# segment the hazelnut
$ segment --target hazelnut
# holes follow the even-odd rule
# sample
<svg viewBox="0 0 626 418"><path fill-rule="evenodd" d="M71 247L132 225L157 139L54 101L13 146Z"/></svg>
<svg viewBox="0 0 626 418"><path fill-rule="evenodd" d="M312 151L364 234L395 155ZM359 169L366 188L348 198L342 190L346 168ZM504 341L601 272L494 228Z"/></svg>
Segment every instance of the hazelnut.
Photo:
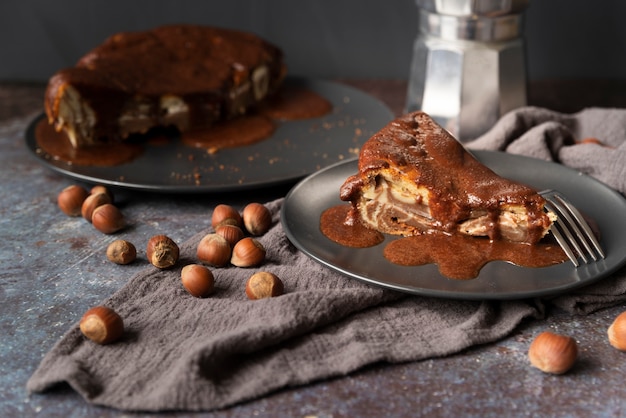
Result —
<svg viewBox="0 0 626 418"><path fill-rule="evenodd" d="M224 204L218 204L214 209L212 215L212 219L211 224L214 229L219 225L224 223L239 226L240 228L243 227L243 222L241 216L237 210L231 206Z"/></svg>
<svg viewBox="0 0 626 418"><path fill-rule="evenodd" d="M235 225L227 224L222 223L217 226L214 232L224 237L232 248L238 241L244 238L244 233L241 228Z"/></svg>
<svg viewBox="0 0 626 418"><path fill-rule="evenodd" d="M120 239L114 241L109 244L107 248L106 253L108 260L114 263L124 265L128 264L132 262L136 259L136 248L131 242L124 240Z"/></svg>
<svg viewBox="0 0 626 418"><path fill-rule="evenodd" d="M112 204L108 203L94 209L92 216L92 223L95 228L106 234L112 234L122 229L125 225L125 221L123 216L119 209Z"/></svg>
<svg viewBox="0 0 626 418"><path fill-rule="evenodd" d="M114 202L114 196L110 189L103 185L94 185L90 190L90 194L96 194L103 193L107 195L112 203Z"/></svg>
<svg viewBox="0 0 626 418"><path fill-rule="evenodd" d="M111 202L110 198L104 193L96 193L88 196L84 201L81 208L81 214L87 221L92 222L92 217L93 211L98 207Z"/></svg>
<svg viewBox="0 0 626 418"><path fill-rule="evenodd" d="M124 334L124 326L122 318L113 310L104 306L98 306L88 310L83 316L79 325L81 332L89 339L99 344L107 344L118 340Z"/></svg>
<svg viewBox="0 0 626 418"><path fill-rule="evenodd" d="M265 259L266 252L264 246L257 240L251 237L246 237L241 240L233 247L231 259L232 264L239 267L249 267L261 264Z"/></svg>
<svg viewBox="0 0 626 418"><path fill-rule="evenodd" d="M615 318L615 319L608 329L608 338L611 345L615 348L621 351L626 351L626 312L623 312Z"/></svg>
<svg viewBox="0 0 626 418"><path fill-rule="evenodd" d="M283 294L284 288L282 281L274 274L267 272L257 272L250 277L246 283L245 291L248 298L254 300L278 296Z"/></svg>
<svg viewBox="0 0 626 418"><path fill-rule="evenodd" d="M243 217L244 226L249 233L253 235L258 236L265 234L270 229L272 222L271 212L263 205L259 203L250 203L244 208L242 217Z"/></svg>
<svg viewBox="0 0 626 418"><path fill-rule="evenodd" d="M201 261L217 267L222 267L229 263L231 256L231 247L227 240L222 236L215 233L205 235L200 241L197 247L197 258Z"/></svg>
<svg viewBox="0 0 626 418"><path fill-rule="evenodd" d="M568 371L574 364L576 360L578 352L577 345L574 339L568 336L561 335L546 331L541 333L534 339L529 348L528 354L530 362L533 366L546 373L557 374L562 374Z"/></svg>
<svg viewBox="0 0 626 418"><path fill-rule="evenodd" d="M202 298L207 297L214 291L214 276L210 269L202 265L196 264L191 264L184 267L181 271L181 280L184 287L191 295Z"/></svg>
<svg viewBox="0 0 626 418"><path fill-rule="evenodd" d="M62 212L70 216L77 216L81 215L81 210L83 203L88 196L87 190L80 186L76 185L72 185L63 189L57 196L57 203Z"/></svg>
<svg viewBox="0 0 626 418"><path fill-rule="evenodd" d="M151 237L147 244L146 255L150 263L156 267L162 269L166 269L173 266L177 263L179 256L179 247L172 239L164 235L158 235Z"/></svg>

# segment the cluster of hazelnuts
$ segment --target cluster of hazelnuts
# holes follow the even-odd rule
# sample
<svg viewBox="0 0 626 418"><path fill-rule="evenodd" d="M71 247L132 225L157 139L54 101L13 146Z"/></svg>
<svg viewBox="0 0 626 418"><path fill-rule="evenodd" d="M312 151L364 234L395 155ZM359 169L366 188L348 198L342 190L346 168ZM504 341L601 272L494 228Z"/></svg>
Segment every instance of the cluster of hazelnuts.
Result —
<svg viewBox="0 0 626 418"><path fill-rule="evenodd" d="M266 251L262 243L256 237L265 234L271 226L272 222L271 214L265 206L259 203L251 203L246 205L241 214L231 206L223 204L217 205L214 209L211 222L214 232L205 235L197 244L196 257L204 264L191 264L183 267L181 271L181 280L184 287L194 297L208 297L214 292L214 276L207 264L213 267L224 267L230 264L237 267L252 267L260 265L265 261ZM170 268L178 262L179 249L176 243L166 235L156 235L147 242L146 255L150 263L161 269ZM281 295L284 288L281 280L273 273L261 271L254 274L247 280L245 291L248 298L254 300Z"/></svg>
<svg viewBox="0 0 626 418"><path fill-rule="evenodd" d="M215 267L223 267L229 264L239 267L253 267L264 263L266 253L265 248L256 238L266 233L272 225L271 212L261 203L249 203L240 214L235 208L225 204L216 205L213 212L211 222L214 232L208 234L201 239L197 247L197 258L203 264L188 264L181 269L181 281L183 286L191 295L201 298L210 296L214 290L215 279L213 273L206 264ZM60 209L69 216L82 216L89 221L101 232L109 234L119 231L125 226L124 218L113 202L113 195L106 187L99 185L93 187L90 191L78 185L73 185L61 190L57 199ZM113 309L103 306L97 306L88 310L83 316L79 324L81 331L86 337L99 344L106 344L116 341L123 335L124 327L122 318ZM149 262L159 269L167 269L176 265L179 258L179 246L167 235L155 235L149 239L146 249L146 256ZM252 300L278 296L284 292L283 282L274 274L263 270L251 275L246 283L245 292L248 298ZM133 243L123 239L118 239L109 244L106 251L107 259L117 264L129 264L137 258L137 250Z"/></svg>
<svg viewBox="0 0 626 418"><path fill-rule="evenodd" d="M60 209L69 216L81 216L93 225L97 229L106 234L111 234L117 232L125 227L125 221L123 215L113 201L113 194L105 187L101 185L94 186L90 191L78 185L72 185L63 189L57 196L57 202Z"/></svg>

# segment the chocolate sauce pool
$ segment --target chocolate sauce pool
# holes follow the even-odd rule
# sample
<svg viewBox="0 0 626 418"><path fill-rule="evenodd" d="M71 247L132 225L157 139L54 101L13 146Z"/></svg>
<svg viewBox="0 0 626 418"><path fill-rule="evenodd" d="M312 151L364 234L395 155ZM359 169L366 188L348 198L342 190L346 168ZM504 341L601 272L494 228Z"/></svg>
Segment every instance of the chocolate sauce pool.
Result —
<svg viewBox="0 0 626 418"><path fill-rule="evenodd" d="M83 166L113 166L123 164L131 161L143 153L144 149L142 145L132 143L120 143L113 146L109 144L95 145L89 147L79 148L74 148L66 134L63 132L57 132L51 124L43 117L37 124L35 128L35 136L38 147L54 158L68 163Z"/></svg>
<svg viewBox="0 0 626 418"><path fill-rule="evenodd" d="M212 127L204 129L196 129L186 132L181 135L181 141L185 144L194 147L201 148L205 148L211 153L217 152L221 149L246 146L263 140L271 136L276 129L276 125L274 121L261 115L245 115L236 119L222 122Z"/></svg>
<svg viewBox="0 0 626 418"><path fill-rule="evenodd" d="M354 216L350 206L341 205L332 207L322 213L320 223L320 229L325 236L333 241L345 246L356 248L365 248L377 245L384 241L384 234L364 226L358 218Z"/></svg>
<svg viewBox="0 0 626 418"><path fill-rule="evenodd" d="M461 234L427 233L422 235L401 238L390 241L382 249L384 257L392 263L407 266L419 266L433 263L437 265L441 274L447 278L464 280L478 277L481 268L489 262L498 260L507 261L522 267L544 267L562 263L568 259L558 244L548 237L533 245L476 237L472 237ZM342 245L355 248L363 248L378 245L384 241L385 236L379 232L365 227L353 213L351 205L340 205L325 209L320 218L320 230L329 239Z"/></svg>
<svg viewBox="0 0 626 418"><path fill-rule="evenodd" d="M223 122L207 128L197 129L180 134L180 141L191 147L206 148L211 154L226 148L243 147L267 139L272 135L280 121L307 119L321 117L332 110L332 104L313 91L295 86L284 86L256 112ZM128 163L143 153L146 147L157 146L164 141L170 140L162 133L144 135L144 140L98 145L76 149L71 144L65 133L57 131L43 118L36 127L35 134L37 145L54 159L81 166L112 166Z"/></svg>

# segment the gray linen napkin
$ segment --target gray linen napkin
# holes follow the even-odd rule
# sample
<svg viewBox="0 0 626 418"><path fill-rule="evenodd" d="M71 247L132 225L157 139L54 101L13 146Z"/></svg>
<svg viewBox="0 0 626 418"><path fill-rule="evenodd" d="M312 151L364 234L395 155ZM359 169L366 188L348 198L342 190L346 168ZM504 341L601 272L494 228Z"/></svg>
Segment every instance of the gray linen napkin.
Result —
<svg viewBox="0 0 626 418"><path fill-rule="evenodd" d="M261 268L243 269L233 267L214 269L218 291L208 299L196 299L187 294L180 285L180 267L194 261L196 244L208 230L199 233L181 245L181 261L175 269L162 271L148 267L103 303L117 310L125 320L127 331L122 341L106 346L99 346L83 339L76 323L48 353L27 383L28 391L39 392L53 388L58 383L67 382L89 402L126 410L160 411L165 410L212 410L262 396L277 389L304 384L332 376L343 375L375 362L405 362L453 354L471 346L495 341L511 333L523 319L544 317L544 300L501 301L458 301L406 295L369 286L330 271L298 251L287 239L278 220L282 199L267 204L273 214L274 226L260 241L267 247L268 261ZM565 147L579 147L569 161L579 161L599 146L572 145L572 139L580 135L576 126L594 126L589 135L601 137L605 127L615 135L605 141L611 145L611 173L603 162L587 167L589 173L611 184L619 184L624 164L623 145L626 139L623 129L626 112L592 110L591 123L540 109L528 108L509 114L491 131L470 145L475 148L510 150L557 159L569 154ZM549 301L571 312L586 313L626 300L626 271L622 271L601 283ZM259 269L273 272L285 281L285 294L273 299L248 301L243 291L246 278ZM550 124L547 130L560 132L554 140L540 124ZM563 126L553 128L555 121Z"/></svg>
<svg viewBox="0 0 626 418"><path fill-rule="evenodd" d="M297 250L287 239L278 222L281 199L268 204L276 224L260 241L267 247L267 263L260 268L246 269L233 267L214 269L217 291L208 299L197 299L187 294L180 284L180 268L195 259L195 249L201 237L210 230L203 231L181 245L181 261L178 268L163 271L150 267L139 273L103 304L113 308L124 318L127 330L123 341L100 347L84 339L76 324L46 356L27 384L29 391L43 391L65 380L89 402L127 410L211 410L254 398L283 387L298 385L327 377L346 374L365 365L382 361L401 362L451 354L473 345L494 341L507 335L525 318L539 315L539 308L524 302L500 304L419 298L368 286L330 271ZM246 279L256 270L271 271L283 279L286 293L276 298L254 301L247 300L244 291Z"/></svg>
<svg viewBox="0 0 626 418"><path fill-rule="evenodd" d="M596 178L626 196L626 109L589 108L573 114L560 113L537 107L524 107L511 112L503 116L490 131L466 145L469 149L497 150L557 162ZM580 142L590 138L597 139L601 144Z"/></svg>

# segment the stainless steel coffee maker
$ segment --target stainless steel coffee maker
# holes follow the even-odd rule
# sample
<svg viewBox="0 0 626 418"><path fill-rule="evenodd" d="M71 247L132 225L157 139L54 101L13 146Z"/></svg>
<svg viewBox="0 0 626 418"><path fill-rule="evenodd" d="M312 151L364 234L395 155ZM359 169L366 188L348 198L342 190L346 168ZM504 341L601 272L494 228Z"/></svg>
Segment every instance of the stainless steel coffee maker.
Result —
<svg viewBox="0 0 626 418"><path fill-rule="evenodd" d="M414 46L407 96L406 111L423 110L462 142L473 139L485 132L505 113L516 108L526 105L526 66L522 27L523 14L530 0L416 0L419 14L419 31Z"/></svg>

